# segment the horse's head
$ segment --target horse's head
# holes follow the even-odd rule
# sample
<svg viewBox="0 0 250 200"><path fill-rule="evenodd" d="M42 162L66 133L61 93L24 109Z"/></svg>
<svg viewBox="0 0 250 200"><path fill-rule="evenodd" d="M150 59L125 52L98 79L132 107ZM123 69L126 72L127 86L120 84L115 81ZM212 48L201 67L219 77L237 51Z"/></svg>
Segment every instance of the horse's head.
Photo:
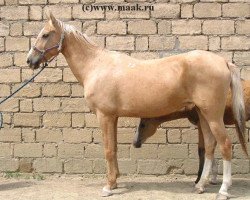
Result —
<svg viewBox="0 0 250 200"><path fill-rule="evenodd" d="M56 20L56 19L51 12L50 12L46 14L48 20L44 27L39 34L35 42L35 44L30 50L27 57L27 62L31 68L36 69L40 66L41 63L44 63L49 61L59 54L60 51L62 47L62 43L64 38L64 34L60 26L60 22Z"/></svg>

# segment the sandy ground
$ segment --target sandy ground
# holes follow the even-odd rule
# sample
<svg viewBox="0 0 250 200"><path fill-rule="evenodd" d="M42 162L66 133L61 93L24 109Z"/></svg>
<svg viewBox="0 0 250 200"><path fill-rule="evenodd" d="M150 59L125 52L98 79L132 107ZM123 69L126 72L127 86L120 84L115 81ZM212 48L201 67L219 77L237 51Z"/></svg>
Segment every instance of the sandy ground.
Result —
<svg viewBox="0 0 250 200"><path fill-rule="evenodd" d="M45 177L45 180L40 180L19 178L19 179L14 178L8 179L4 178L0 178L0 200L76 200L109 199L111 200L116 199L134 199L136 200L149 199L186 200L210 200L214 199L219 189L219 185L209 185L205 194L196 194L192 193L195 178L191 177L163 176L159 177L151 176L139 176L135 177L131 176L123 177L119 178L118 189L114 190L113 196L109 197L101 197L101 190L105 182L105 177L91 177L69 176L57 177L53 176ZM246 178L233 178L233 186L230 191L234 196L236 200L250 200L250 177Z"/></svg>

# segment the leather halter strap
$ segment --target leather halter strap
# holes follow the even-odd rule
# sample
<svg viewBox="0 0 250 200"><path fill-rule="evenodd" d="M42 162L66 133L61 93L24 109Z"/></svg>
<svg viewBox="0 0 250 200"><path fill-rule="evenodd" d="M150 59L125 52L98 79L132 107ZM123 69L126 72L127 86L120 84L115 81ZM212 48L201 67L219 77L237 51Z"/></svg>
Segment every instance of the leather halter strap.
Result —
<svg viewBox="0 0 250 200"><path fill-rule="evenodd" d="M52 61L57 55L52 57L50 60L47 60L45 56L46 53L54 49L57 49L59 54L60 50L61 52L62 45L64 38L64 32L62 32L61 35L59 42L55 45L51 47L47 48L43 50L42 50L38 48L34 45L33 47L33 51L34 50L40 53L42 57L45 61L47 63Z"/></svg>

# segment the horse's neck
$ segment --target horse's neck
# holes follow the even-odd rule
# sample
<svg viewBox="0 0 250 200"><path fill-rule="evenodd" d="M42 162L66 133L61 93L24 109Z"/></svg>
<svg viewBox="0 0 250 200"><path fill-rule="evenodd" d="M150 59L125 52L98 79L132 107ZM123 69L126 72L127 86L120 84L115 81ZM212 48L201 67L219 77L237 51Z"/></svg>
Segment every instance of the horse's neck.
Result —
<svg viewBox="0 0 250 200"><path fill-rule="evenodd" d="M95 58L97 54L100 50L99 48L92 46L84 39L78 39L74 36L71 34L66 34L63 47L62 52L71 70L81 84L83 84L85 78L89 72L94 66L90 64Z"/></svg>

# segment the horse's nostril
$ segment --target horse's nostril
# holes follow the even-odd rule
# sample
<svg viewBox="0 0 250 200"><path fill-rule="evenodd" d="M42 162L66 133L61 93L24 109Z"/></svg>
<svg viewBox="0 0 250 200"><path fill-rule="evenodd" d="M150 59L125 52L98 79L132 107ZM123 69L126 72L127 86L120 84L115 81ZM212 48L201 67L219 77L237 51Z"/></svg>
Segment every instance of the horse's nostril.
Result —
<svg viewBox="0 0 250 200"><path fill-rule="evenodd" d="M30 59L27 59L26 63L27 61L27 64L30 64Z"/></svg>

